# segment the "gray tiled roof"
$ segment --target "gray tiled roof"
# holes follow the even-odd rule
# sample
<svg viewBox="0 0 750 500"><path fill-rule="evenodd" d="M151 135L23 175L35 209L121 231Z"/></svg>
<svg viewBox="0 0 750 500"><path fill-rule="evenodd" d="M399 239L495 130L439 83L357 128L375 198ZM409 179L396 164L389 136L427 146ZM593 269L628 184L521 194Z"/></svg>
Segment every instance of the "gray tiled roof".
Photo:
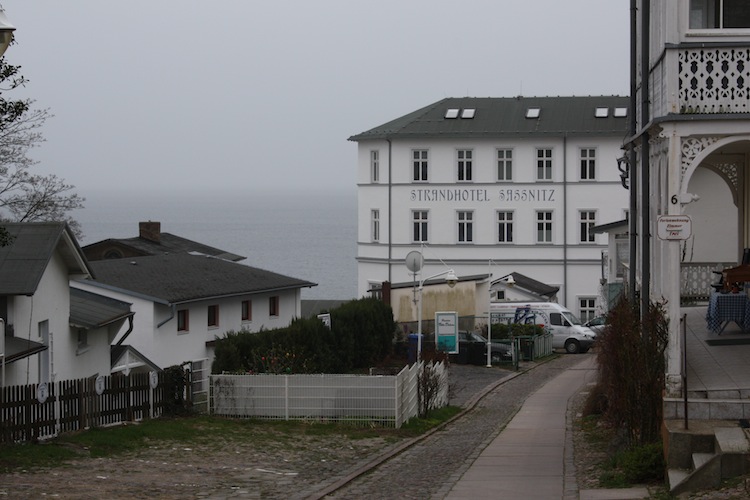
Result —
<svg viewBox="0 0 750 500"><path fill-rule="evenodd" d="M171 304L181 303L217 297L240 295L317 286L315 283L213 257L183 253L97 261L90 263L96 275L95 283L108 288L114 288L127 291Z"/></svg>
<svg viewBox="0 0 750 500"><path fill-rule="evenodd" d="M542 296L552 297L558 292L560 288L549 285L529 277L517 272L513 272L507 275L493 281L493 284L502 282L508 276L512 275L516 286L532 292Z"/></svg>
<svg viewBox="0 0 750 500"><path fill-rule="evenodd" d="M109 243L129 247L143 255L156 255L168 253L187 252L196 252L233 261L237 261L244 260L246 257L213 247L169 233L161 232L159 235L159 242L155 242L142 237L120 238L111 238L87 245L83 247L84 251L105 245Z"/></svg>
<svg viewBox="0 0 750 500"><path fill-rule="evenodd" d="M349 137L351 141L378 139L437 138L473 138L482 137L493 138L577 135L626 135L628 117L614 117L614 108L628 108L629 97L612 96L567 97L447 98L374 128ZM475 109L474 118L445 118L447 109ZM539 118L525 118L528 108L540 108ZM608 107L608 116L604 118L595 118L595 109Z"/></svg>
<svg viewBox="0 0 750 500"><path fill-rule="evenodd" d="M126 302L70 287L70 324L82 328L98 328L128 317L134 314L130 309L130 304Z"/></svg>
<svg viewBox="0 0 750 500"><path fill-rule="evenodd" d="M33 223L2 223L3 226L14 239L10 244L0 248L0 295L33 295L48 264L55 251L59 251L71 274L89 274L90 270L79 246L67 225L61 222L35 222Z"/></svg>

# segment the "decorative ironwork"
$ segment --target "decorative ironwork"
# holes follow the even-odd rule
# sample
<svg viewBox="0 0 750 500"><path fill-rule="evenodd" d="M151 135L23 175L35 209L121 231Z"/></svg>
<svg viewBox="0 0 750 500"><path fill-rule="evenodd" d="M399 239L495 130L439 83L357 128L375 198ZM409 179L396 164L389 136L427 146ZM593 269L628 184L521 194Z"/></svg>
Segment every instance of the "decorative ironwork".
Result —
<svg viewBox="0 0 750 500"><path fill-rule="evenodd" d="M681 146L682 151L681 164L681 177L683 178L688 169L698 155L705 149L719 140L721 138L714 136L705 136L707 137L693 138L683 138Z"/></svg>
<svg viewBox="0 0 750 500"><path fill-rule="evenodd" d="M684 114L695 113L743 113L750 112L750 48L728 47L719 47L715 48L700 48L680 50L678 54L679 90L680 112Z"/></svg>

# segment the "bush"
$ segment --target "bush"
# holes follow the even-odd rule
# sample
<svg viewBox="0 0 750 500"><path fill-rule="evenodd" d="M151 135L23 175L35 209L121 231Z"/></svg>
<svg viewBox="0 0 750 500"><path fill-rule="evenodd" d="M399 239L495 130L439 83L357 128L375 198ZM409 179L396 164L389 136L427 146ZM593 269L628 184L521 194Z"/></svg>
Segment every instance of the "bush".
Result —
<svg viewBox="0 0 750 500"><path fill-rule="evenodd" d="M215 356L211 373L341 373L368 367L378 363L392 352L394 335L396 327L391 308L379 300L367 298L349 302L331 311L331 329L328 329L318 318L296 319L286 328L262 331L255 333L247 331L229 332L215 341Z"/></svg>
<svg viewBox="0 0 750 500"><path fill-rule="evenodd" d="M544 327L542 325L532 324L510 324L496 323L492 325L492 339L509 339L513 337L541 335L545 333Z"/></svg>

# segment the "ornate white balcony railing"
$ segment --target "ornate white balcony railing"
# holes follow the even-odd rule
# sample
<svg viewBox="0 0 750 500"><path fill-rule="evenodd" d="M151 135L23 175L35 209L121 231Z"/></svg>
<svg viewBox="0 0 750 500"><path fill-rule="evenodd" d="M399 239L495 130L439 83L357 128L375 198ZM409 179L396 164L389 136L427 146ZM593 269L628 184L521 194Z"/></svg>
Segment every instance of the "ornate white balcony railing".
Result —
<svg viewBox="0 0 750 500"><path fill-rule="evenodd" d="M733 267L737 265L736 263L681 263L681 303L707 302L713 289L711 285L719 282L720 276L713 272L729 267Z"/></svg>
<svg viewBox="0 0 750 500"><path fill-rule="evenodd" d="M696 113L708 114L725 113L750 113L750 47L723 47L706 47L682 49L678 50L679 94L680 114Z"/></svg>

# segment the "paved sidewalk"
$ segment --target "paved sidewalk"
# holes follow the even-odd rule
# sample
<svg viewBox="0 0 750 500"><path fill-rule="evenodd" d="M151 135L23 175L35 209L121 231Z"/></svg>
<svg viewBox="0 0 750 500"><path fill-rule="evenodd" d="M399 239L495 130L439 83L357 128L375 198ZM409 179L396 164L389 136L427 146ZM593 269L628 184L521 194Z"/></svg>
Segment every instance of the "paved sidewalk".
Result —
<svg viewBox="0 0 750 500"><path fill-rule="evenodd" d="M578 392L583 385L595 381L595 357L587 358L554 378L527 399L505 429L488 445L455 485L445 498L454 500L463 499L500 499L504 498L545 499L570 499L643 498L649 496L645 487L626 490L587 490L579 493L575 477L572 449L572 438L567 417L569 399Z"/></svg>

